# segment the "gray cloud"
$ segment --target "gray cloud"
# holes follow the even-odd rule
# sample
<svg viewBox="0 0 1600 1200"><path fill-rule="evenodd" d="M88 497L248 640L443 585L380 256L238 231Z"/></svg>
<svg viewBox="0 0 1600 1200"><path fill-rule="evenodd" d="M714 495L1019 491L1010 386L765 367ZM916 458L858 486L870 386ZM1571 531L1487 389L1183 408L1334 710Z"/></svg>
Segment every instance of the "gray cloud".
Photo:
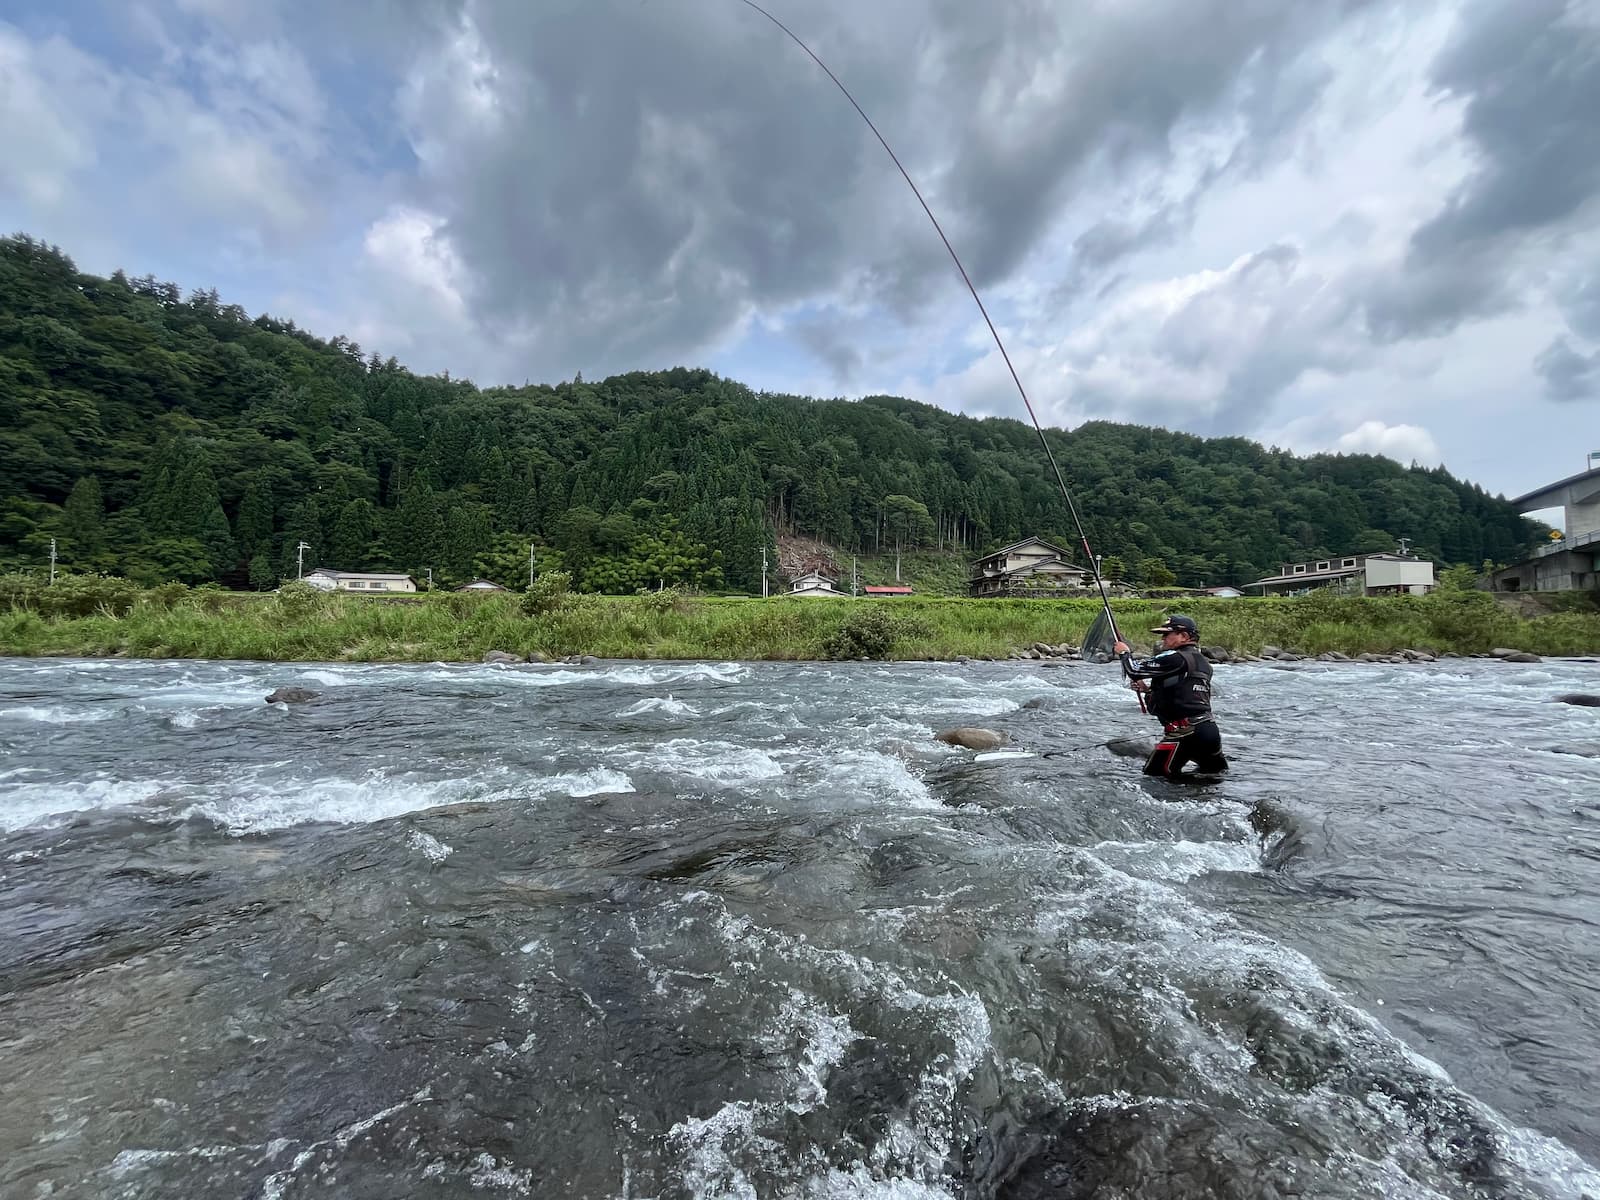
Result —
<svg viewBox="0 0 1600 1200"><path fill-rule="evenodd" d="M1551 398L1560 401L1576 401L1600 398L1600 351L1584 354L1574 348L1566 337L1557 337L1534 361L1535 370L1544 382L1546 394Z"/></svg>
<svg viewBox="0 0 1600 1200"><path fill-rule="evenodd" d="M1568 325L1576 333L1590 340L1600 342L1600 257L1586 271L1571 276L1556 287L1556 295Z"/></svg>
<svg viewBox="0 0 1600 1200"><path fill-rule="evenodd" d="M1173 197L1158 197L1141 216L1114 215L1091 226L1076 240L1073 287L1128 254L1172 239L1188 228L1202 194L1228 175L1250 171L1278 154L1332 77L1327 65L1302 53L1363 4L1285 5L1263 0L1231 3L1158 2L1107 10L1092 25L1064 6L1039 61L1014 65L1016 79L1027 83L1026 99L1006 93L968 119L953 173L961 181L953 196L970 219L975 274L983 281L1012 271L1077 190L1135 165L1170 165L1177 144L1209 120L1232 131L1228 145Z"/></svg>
<svg viewBox="0 0 1600 1200"><path fill-rule="evenodd" d="M951 291L950 265L922 214L865 126L810 61L764 19L733 2L722 6L561 1L536 5L471 5L438 18L439 43L413 76L405 111L427 182L415 202L438 216L467 273L473 314L508 338L521 331L539 374L678 359L717 342L751 310L840 299L880 306L908 322ZM1182 132L1216 122L1232 131L1222 168L1243 170L1290 130L1319 93L1328 71L1303 53L1355 4L1303 6L1268 0L1153 0L1085 16L1039 0L984 7L944 0L889 0L870 7L835 5L778 12L828 60L906 160L980 285L1008 277L1049 229L1077 183L1136 161L1167 162ZM1142 227L1106 227L1086 233L1082 251L1099 267L1186 224L1197 193L1185 189L1176 212L1156 211Z"/></svg>
<svg viewBox="0 0 1600 1200"><path fill-rule="evenodd" d="M1462 12L1456 36L1431 67L1431 79L1441 96L1463 103L1463 130L1476 154L1476 166L1436 213L1414 231L1403 271L1384 282L1369 300L1369 319L1376 334L1386 339L1433 335L1453 329L1465 319L1497 314L1522 304L1530 287L1523 270L1553 242L1581 228L1600 190L1600 32L1592 11L1585 17L1580 0L1473 0Z"/></svg>
<svg viewBox="0 0 1600 1200"><path fill-rule="evenodd" d="M790 329L791 334L832 372L834 379L847 383L854 378L864 363L860 325L848 321L828 318L812 318L794 324Z"/></svg>
<svg viewBox="0 0 1600 1200"><path fill-rule="evenodd" d="M1199 432L1227 434L1253 431L1269 402L1311 370L1345 373L1371 362L1373 347L1356 329L1349 298L1306 262L1298 247L1281 242L1239 260L1225 270L1189 279L1179 295L1165 287L1134 291L1069 339L1064 348L1071 402L1078 414L1149 421Z"/></svg>

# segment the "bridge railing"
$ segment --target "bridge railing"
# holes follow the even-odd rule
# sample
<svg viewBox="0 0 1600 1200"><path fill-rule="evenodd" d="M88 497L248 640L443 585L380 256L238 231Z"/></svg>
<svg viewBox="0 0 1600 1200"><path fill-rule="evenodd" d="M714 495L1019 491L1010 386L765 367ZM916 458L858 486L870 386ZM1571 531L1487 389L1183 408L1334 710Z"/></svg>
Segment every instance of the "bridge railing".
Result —
<svg viewBox="0 0 1600 1200"><path fill-rule="evenodd" d="M1540 547L1535 552L1535 557L1545 556L1600 543L1600 528L1577 534L1571 534Z"/></svg>

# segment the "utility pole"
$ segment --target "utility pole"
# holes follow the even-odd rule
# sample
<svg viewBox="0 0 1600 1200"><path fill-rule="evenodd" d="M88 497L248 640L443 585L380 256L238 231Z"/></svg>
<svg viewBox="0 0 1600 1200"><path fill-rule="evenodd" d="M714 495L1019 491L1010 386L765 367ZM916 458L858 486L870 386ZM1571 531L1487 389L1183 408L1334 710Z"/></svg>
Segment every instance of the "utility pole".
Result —
<svg viewBox="0 0 1600 1200"><path fill-rule="evenodd" d="M304 552L311 548L305 541L299 541L297 548L297 580L303 579L303 560Z"/></svg>
<svg viewBox="0 0 1600 1200"><path fill-rule="evenodd" d="M57 540L53 536L50 540L50 584L55 581L57 554Z"/></svg>
<svg viewBox="0 0 1600 1200"><path fill-rule="evenodd" d="M857 578L857 564L858 560L856 556L852 556L852 585L851 592L853 598L858 594Z"/></svg>
<svg viewBox="0 0 1600 1200"><path fill-rule="evenodd" d="M762 550L762 594L764 599L768 598L768 568L767 551L764 544Z"/></svg>
<svg viewBox="0 0 1600 1200"><path fill-rule="evenodd" d="M536 564L535 544L530 542L529 563L529 581L528 586L530 591L534 586L536 575L535 562Z"/></svg>
<svg viewBox="0 0 1600 1200"><path fill-rule="evenodd" d="M427 576L427 586L429 591L431 591L433 587L433 583L432 568L430 567L425 568Z"/></svg>

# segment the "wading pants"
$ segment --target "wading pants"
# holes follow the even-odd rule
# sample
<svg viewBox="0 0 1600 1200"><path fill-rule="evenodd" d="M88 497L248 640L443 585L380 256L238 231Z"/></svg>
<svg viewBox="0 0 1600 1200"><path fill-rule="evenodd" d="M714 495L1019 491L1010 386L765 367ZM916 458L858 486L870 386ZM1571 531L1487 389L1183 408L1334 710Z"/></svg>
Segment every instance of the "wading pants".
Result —
<svg viewBox="0 0 1600 1200"><path fill-rule="evenodd" d="M1181 736L1163 735L1145 764L1144 774L1175 779L1179 777L1187 763L1194 762L1197 774L1215 774L1228 770L1228 762L1221 750L1221 736L1213 719L1191 725Z"/></svg>

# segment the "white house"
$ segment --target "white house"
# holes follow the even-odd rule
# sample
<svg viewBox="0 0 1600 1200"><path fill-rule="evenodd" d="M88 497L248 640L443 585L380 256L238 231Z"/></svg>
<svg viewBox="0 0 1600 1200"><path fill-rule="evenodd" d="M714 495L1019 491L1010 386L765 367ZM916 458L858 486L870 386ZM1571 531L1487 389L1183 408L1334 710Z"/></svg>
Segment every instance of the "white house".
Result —
<svg viewBox="0 0 1600 1200"><path fill-rule="evenodd" d="M492 581L479 578L455 588L456 592L504 592L510 590Z"/></svg>
<svg viewBox="0 0 1600 1200"><path fill-rule="evenodd" d="M1402 594L1423 595L1433 590L1435 585L1434 563L1408 555L1384 554L1365 555L1364 563L1366 591L1368 595L1393 593Z"/></svg>
<svg viewBox="0 0 1600 1200"><path fill-rule="evenodd" d="M793 581L790 596L826 597L842 597L846 595L835 588L832 580L816 571L812 571L799 577Z"/></svg>
<svg viewBox="0 0 1600 1200"><path fill-rule="evenodd" d="M406 574L390 573L350 572L319 568L305 574L304 582L325 591L345 591L365 593L415 593L418 589L415 579Z"/></svg>
<svg viewBox="0 0 1600 1200"><path fill-rule="evenodd" d="M1029 537L993 552L975 564L968 584L971 595L976 597L1014 595L1037 591L1061 591L1083 587L1090 572L1066 561L1067 551L1038 537Z"/></svg>

